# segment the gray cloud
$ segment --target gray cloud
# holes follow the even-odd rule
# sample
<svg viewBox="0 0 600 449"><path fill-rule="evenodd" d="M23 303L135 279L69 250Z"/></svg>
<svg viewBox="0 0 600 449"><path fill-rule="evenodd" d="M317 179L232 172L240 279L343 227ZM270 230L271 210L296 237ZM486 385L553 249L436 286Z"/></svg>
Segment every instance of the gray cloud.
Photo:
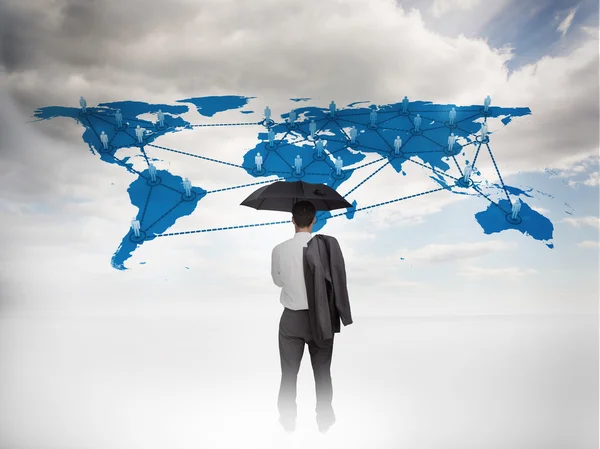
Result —
<svg viewBox="0 0 600 449"><path fill-rule="evenodd" d="M100 2L81 0L31 0L27 2L9 1L0 6L0 23L2 31L2 64L8 72L14 72L43 67L51 69L50 65L66 65L73 68L97 68L109 63L117 62L120 49L139 41L145 40L148 35L155 35L170 31L175 32L197 14L202 14L205 10L202 5L184 1L157 2L152 6L149 2L134 0L125 2L112 0Z"/></svg>
<svg viewBox="0 0 600 449"><path fill-rule="evenodd" d="M28 172L37 177L48 171L36 172L31 156L43 167L56 159L57 153L48 154L49 147L62 155L58 159L72 161L87 155L72 143L80 141L82 128L64 120L20 126L39 106L57 104L76 106L79 95L84 94L90 104L116 100L171 101L189 96L211 94L259 94L276 108L291 96L321 96L325 102L332 98L351 101L367 98L379 103L393 101L406 93L416 98L470 104L492 91L495 104L530 106L534 114L525 127L510 126L510 131L493 137L504 146L504 161L510 160L522 170L537 168L568 156L584 157L598 147L598 57L580 51L580 58L547 61L515 73L507 82L503 68L510 56L492 50L483 41L444 38L425 27L421 14L415 10L404 11L388 1L370 3L367 10L361 2L346 3L279 1L244 2L218 1L89 2L69 0L20 2L11 0L0 5L2 37L3 90L16 102L2 100L3 134L0 149L5 169L15 178L21 170L10 166L29 164ZM27 129L35 129L62 145L55 147ZM15 190L23 192L28 189L13 178Z"/></svg>
<svg viewBox="0 0 600 449"><path fill-rule="evenodd" d="M569 155L585 156L597 149L598 90L597 53L591 54L592 37L583 51L527 67L507 79L505 65L510 56L492 49L485 41L445 37L427 25L420 13L400 10L390 1L352 2L234 1L58 2L12 0L0 6L3 72L0 76L0 216L9 230L2 235L0 244L22 269L29 259L40 260L40 270L49 270L44 282L51 283L61 268L70 270L77 253L99 252L85 261L104 266L125 231L132 208L125 191L131 179L121 168L95 161L80 137L84 128L69 119L56 119L40 123L25 123L37 107L48 105L78 105L79 95L84 95L90 104L128 99L152 102L168 102L193 96L228 94L258 96L259 105L270 104L276 115L291 107L287 98L306 95L325 105L333 98L340 104L360 100L389 103L405 96L438 102L475 103L491 92L494 104L532 107L533 114L494 136L494 150L502 170L525 171L560 162ZM204 133L177 134L167 146L201 152L202 148L216 145L232 159L239 156L256 135L229 137ZM228 207L226 201L207 199L199 212L181 227L195 229L205 227L204 216L216 218L212 223L239 223L239 212ZM410 208L410 216L432 214L454 199L447 201L425 198ZM136 254L151 254L153 260L179 255L175 250L165 251L166 246L156 241ZM210 184L217 170L207 173L206 166L199 163L194 177ZM360 194L380 198L381 186L361 186ZM216 245L209 254L221 254L222 261L238 256ZM399 216L390 209L373 213L370 217ZM244 238L230 233L222 239L230 245ZM76 247L53 251L50 241ZM245 183L228 177L220 181L230 185ZM193 164L177 161L180 167L191 170ZM38 231L44 222L44 235L27 236ZM86 274L81 274L81 289L85 290ZM102 279L112 279L113 269ZM182 247L193 241L181 239Z"/></svg>

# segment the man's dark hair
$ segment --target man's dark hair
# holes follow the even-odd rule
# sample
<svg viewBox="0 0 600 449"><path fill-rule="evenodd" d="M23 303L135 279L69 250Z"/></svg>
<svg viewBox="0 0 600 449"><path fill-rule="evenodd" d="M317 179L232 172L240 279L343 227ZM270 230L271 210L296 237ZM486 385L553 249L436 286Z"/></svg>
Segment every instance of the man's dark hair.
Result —
<svg viewBox="0 0 600 449"><path fill-rule="evenodd" d="M297 226L301 228L305 228L309 226L312 222L315 216L316 212L315 206L309 201L297 201L293 206L292 211L292 215L295 222Z"/></svg>

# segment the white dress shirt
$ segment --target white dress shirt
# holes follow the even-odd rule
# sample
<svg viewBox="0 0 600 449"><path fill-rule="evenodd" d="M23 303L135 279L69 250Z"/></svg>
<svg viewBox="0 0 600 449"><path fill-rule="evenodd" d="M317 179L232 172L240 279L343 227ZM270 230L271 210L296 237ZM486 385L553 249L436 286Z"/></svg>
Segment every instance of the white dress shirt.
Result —
<svg viewBox="0 0 600 449"><path fill-rule="evenodd" d="M284 307L294 310L303 310L308 309L306 286L304 277L303 250L307 245L312 236L310 232L302 231L295 233L294 237L279 244L272 250L272 265L271 272L274 283L281 288L280 301Z"/></svg>

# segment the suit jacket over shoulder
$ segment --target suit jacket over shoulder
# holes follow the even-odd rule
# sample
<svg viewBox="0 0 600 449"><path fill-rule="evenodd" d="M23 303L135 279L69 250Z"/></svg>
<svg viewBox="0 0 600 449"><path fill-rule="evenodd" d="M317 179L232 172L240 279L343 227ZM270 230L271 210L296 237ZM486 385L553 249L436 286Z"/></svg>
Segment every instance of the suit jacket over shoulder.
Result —
<svg viewBox="0 0 600 449"><path fill-rule="evenodd" d="M304 273L308 302L309 318L314 339L318 343L333 338L334 334L340 332L340 319L345 327L353 322L351 312L347 287L345 265L341 249L337 240L331 236L318 234L313 236L304 249Z"/></svg>

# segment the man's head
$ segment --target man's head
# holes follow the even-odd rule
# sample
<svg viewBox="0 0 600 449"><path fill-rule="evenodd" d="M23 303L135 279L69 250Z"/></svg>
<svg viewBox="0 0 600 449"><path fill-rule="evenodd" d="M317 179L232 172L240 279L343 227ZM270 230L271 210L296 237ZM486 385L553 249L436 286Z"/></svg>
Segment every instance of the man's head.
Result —
<svg viewBox="0 0 600 449"><path fill-rule="evenodd" d="M315 206L311 202L307 201L299 201L294 204L292 210L292 221L294 224L297 232L300 230L308 230L310 233L313 225L316 221L315 217L316 211Z"/></svg>

